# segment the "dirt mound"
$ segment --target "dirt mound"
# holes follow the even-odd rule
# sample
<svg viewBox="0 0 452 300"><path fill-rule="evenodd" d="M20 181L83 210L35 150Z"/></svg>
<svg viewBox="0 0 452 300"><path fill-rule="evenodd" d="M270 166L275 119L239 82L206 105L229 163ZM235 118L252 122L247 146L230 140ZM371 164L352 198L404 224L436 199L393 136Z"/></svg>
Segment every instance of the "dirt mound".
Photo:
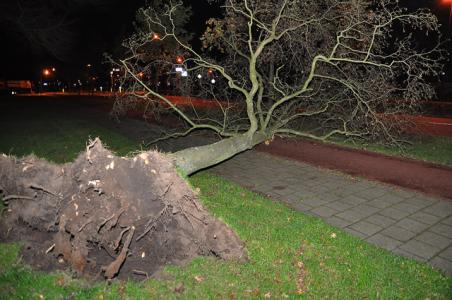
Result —
<svg viewBox="0 0 452 300"><path fill-rule="evenodd" d="M42 269L69 267L80 275L91 277L102 275L108 279L118 276L122 278L150 276L167 264L182 264L199 255L211 255L226 259L246 259L246 253L242 243L232 230L223 223L209 215L185 181L178 176L171 160L166 155L156 152L144 152L132 158L117 157L103 147L99 139L95 139L73 164L55 165L31 156L21 159L6 156L0 157L0 189L7 208L0 227L0 241L25 241L23 253L26 262Z"/></svg>

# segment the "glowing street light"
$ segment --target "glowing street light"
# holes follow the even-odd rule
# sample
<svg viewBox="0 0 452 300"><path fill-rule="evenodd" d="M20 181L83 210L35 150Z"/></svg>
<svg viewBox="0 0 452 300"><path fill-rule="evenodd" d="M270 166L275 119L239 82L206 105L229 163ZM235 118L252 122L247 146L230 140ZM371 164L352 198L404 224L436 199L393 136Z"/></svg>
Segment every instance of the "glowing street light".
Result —
<svg viewBox="0 0 452 300"><path fill-rule="evenodd" d="M45 76L49 76L51 73L49 69L44 69L43 72L44 77Z"/></svg>
<svg viewBox="0 0 452 300"><path fill-rule="evenodd" d="M176 61L178 64L182 64L184 62L184 58L182 56L178 56L176 57Z"/></svg>
<svg viewBox="0 0 452 300"><path fill-rule="evenodd" d="M152 34L152 40L161 40L160 34L155 32L153 33Z"/></svg>

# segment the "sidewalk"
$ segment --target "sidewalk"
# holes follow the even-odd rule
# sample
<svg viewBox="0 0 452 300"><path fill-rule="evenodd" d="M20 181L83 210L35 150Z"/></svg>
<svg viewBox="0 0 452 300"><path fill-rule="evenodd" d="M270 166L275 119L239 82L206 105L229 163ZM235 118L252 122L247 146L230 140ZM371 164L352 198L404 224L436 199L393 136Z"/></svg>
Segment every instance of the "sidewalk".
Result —
<svg viewBox="0 0 452 300"><path fill-rule="evenodd" d="M282 201L295 210L317 216L334 226L341 228L349 233L397 254L425 262L444 271L448 276L452 276L452 202L443 200L385 184L354 177L342 173L314 167L310 165L251 150L210 169L213 172L257 192L262 193L276 200Z"/></svg>

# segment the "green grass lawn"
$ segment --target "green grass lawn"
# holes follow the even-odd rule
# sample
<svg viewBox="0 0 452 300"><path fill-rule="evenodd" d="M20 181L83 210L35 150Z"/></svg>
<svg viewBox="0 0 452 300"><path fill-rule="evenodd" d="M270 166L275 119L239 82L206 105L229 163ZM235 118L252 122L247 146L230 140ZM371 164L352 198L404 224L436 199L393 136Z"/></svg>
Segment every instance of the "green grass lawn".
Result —
<svg viewBox="0 0 452 300"><path fill-rule="evenodd" d="M45 274L33 271L18 260L19 245L0 244L0 299L207 299L266 298L278 299L302 297L306 299L332 298L349 299L449 299L452 294L452 278L445 277L427 265L397 256L368 244L323 222L322 220L299 213L207 172L203 172L188 179L191 185L200 188L202 201L209 211L229 224L244 241L249 252L249 262L243 264L231 261L220 261L213 258L200 257L183 267L168 266L166 279L137 282L89 283L82 280L72 279L69 273ZM58 162L69 161L84 149L87 137L100 135L111 149L122 154L138 149L137 143L89 121L66 116L58 118L34 118L30 116L15 124L5 124L5 118L0 119L0 125L9 127L9 134L1 134L0 151L21 155L33 152L42 157Z"/></svg>

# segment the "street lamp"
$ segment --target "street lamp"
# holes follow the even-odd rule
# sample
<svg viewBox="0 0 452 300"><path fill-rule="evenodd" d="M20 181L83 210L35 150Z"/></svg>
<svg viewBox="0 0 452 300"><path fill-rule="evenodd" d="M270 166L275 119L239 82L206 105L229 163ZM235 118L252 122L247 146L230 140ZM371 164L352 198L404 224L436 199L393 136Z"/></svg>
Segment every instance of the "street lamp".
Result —
<svg viewBox="0 0 452 300"><path fill-rule="evenodd" d="M43 82L43 76L45 77L49 77L54 73L51 73L56 71L56 69L54 68L44 68L40 74L41 91L42 91L44 83Z"/></svg>
<svg viewBox="0 0 452 300"><path fill-rule="evenodd" d="M184 62L184 58L181 56L177 56L176 59L177 64L182 64Z"/></svg>
<svg viewBox="0 0 452 300"><path fill-rule="evenodd" d="M160 40L161 38L159 33L154 32L153 34L152 32L152 40Z"/></svg>

